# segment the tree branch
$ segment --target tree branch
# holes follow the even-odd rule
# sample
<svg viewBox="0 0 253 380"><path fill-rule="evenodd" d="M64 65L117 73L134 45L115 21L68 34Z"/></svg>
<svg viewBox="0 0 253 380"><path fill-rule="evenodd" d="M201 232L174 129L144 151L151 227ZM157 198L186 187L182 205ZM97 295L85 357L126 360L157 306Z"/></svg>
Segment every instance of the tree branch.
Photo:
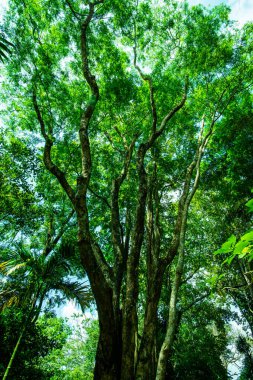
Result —
<svg viewBox="0 0 253 380"><path fill-rule="evenodd" d="M111 268L106 261L101 250L99 246L96 242L92 241L92 249L99 267L101 270L104 276L106 282L112 289L113 287L113 272Z"/></svg>
<svg viewBox="0 0 253 380"><path fill-rule="evenodd" d="M161 262L160 265L169 265L176 256L180 240L180 232L184 225L187 221L188 210L192 199L198 187L200 176L200 165L203 154L210 137L213 132L213 128L216 121L214 113L209 130L206 134L204 138L202 138L203 133L204 129L204 116L203 116L200 134L198 141L198 144L194 158L187 170L183 191L182 195L179 200L178 211L177 219L174 231L172 240L167 257L165 258L161 258ZM190 189L191 184L192 176L194 170L196 170L194 182L192 188Z"/></svg>
<svg viewBox="0 0 253 380"><path fill-rule="evenodd" d="M97 193L89 186L88 189L90 192L91 193L97 198L103 201L107 206L107 207L111 209L111 206L107 199L103 196Z"/></svg>
<svg viewBox="0 0 253 380"><path fill-rule="evenodd" d="M134 53L134 66L139 73L140 76L143 80L148 82L149 88L150 98L150 102L152 114L152 120L153 118L152 125L152 133L155 133L157 125L157 114L156 105L154 97L154 90L153 86L152 79L149 75L145 75L140 68L137 63L137 37L136 26L136 22L134 19L134 49L133 47Z"/></svg>
<svg viewBox="0 0 253 380"><path fill-rule="evenodd" d="M32 98L35 111L39 122L42 135L45 141L43 160L46 167L58 180L64 190L68 196L73 205L75 206L75 192L69 184L65 176L65 173L52 161L51 156L51 151L53 143L51 136L47 134L45 124L43 119L42 114L38 105L36 92L34 88Z"/></svg>
<svg viewBox="0 0 253 380"><path fill-rule="evenodd" d="M80 21L81 17L85 16L83 15L85 14L82 14L76 11L75 10L70 1L69 0L65 0L69 8L76 19Z"/></svg>
<svg viewBox="0 0 253 380"><path fill-rule="evenodd" d="M180 311L182 314L188 311L189 310L198 303L205 299L206 298L211 294L211 291L208 292L201 296L197 298L192 302L184 308L181 310Z"/></svg>
<svg viewBox="0 0 253 380"><path fill-rule="evenodd" d="M120 293L122 282L123 274L126 263L127 257L124 243L123 238L123 230L120 219L119 204L119 194L120 188L124 181L127 175L129 168L135 143L139 135L138 133L132 141L126 152L123 169L118 177L113 181L112 185L111 208L111 218L112 238L114 250L115 257L114 276L115 280L114 295L116 309L119 305Z"/></svg>
<svg viewBox="0 0 253 380"><path fill-rule="evenodd" d="M54 248L61 238L65 232L68 226L69 221L70 221L74 214L75 210L73 209L72 209L65 221L62 224L60 230L57 235L53 240L53 242L51 238L46 245L45 249L44 247L43 255L47 256Z"/></svg>
<svg viewBox="0 0 253 380"><path fill-rule="evenodd" d="M189 80L186 76L184 88L184 93L182 98L180 102L164 117L161 123L160 128L157 132L156 131L157 137L156 138L160 136L163 132L168 122L184 105L186 101L187 97L187 93L189 84Z"/></svg>
<svg viewBox="0 0 253 380"><path fill-rule="evenodd" d="M91 2L89 5L89 12L85 20L82 24L81 29L81 52L82 58L83 74L86 81L90 89L92 94L90 99L83 113L81 120L81 124L79 132L80 144L81 144L82 164L82 168L83 186L85 187L84 192L86 194L89 181L91 173L91 158L89 141L88 134L88 130L89 124L94 112L97 103L99 99L99 88L95 76L91 73L90 69L88 56L87 35L87 30L94 14L94 5L99 4L103 1L92 4Z"/></svg>

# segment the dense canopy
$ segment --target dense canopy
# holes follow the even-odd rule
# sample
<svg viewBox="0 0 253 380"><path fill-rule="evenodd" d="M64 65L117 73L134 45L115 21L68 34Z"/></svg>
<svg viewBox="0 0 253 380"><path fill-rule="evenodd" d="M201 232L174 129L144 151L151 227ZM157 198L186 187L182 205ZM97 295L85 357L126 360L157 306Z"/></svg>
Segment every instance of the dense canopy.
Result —
<svg viewBox="0 0 253 380"><path fill-rule="evenodd" d="M1 127L0 220L1 244L0 327L4 341L8 343L8 359L0 360L0 372L4 379L30 379L35 369L42 379L149 380L182 379L230 379L238 363L237 379L253 379L253 266L252 230L253 146L252 79L253 23L247 23L240 29L229 19L229 7L222 5L211 8L189 5L186 1L114 0L10 0L0 39L0 58L5 79L0 88L2 122ZM92 311L93 319L85 324L86 336L78 345L76 336L67 339L69 331L61 320L54 322L54 329L63 332L58 343L51 343L45 320L55 305L60 305L67 299L73 299L85 310ZM46 349L42 352L29 353L23 375L18 370L17 353L23 351L30 335ZM240 324L241 334L233 327ZM68 363L65 352L71 353Z"/></svg>

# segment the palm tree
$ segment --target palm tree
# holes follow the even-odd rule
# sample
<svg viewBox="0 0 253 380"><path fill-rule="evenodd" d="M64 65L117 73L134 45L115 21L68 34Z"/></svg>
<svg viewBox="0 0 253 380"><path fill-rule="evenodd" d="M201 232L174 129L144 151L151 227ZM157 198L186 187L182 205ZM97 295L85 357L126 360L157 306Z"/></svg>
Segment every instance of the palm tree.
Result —
<svg viewBox="0 0 253 380"><path fill-rule="evenodd" d="M80 306L82 310L89 305L92 300L92 296L88 286L76 280L72 280L67 276L71 275L71 266L70 260L62 255L64 245L59 249L43 250L41 254L20 244L16 248L15 252L9 252L7 260L0 262L0 271L4 279L1 286L0 297L0 308L9 307L14 304L22 306L26 312L26 317L2 380L6 379L8 375L22 339L25 333L28 324L36 322L42 309L42 305L45 300L53 290L60 292L68 299L75 300Z"/></svg>

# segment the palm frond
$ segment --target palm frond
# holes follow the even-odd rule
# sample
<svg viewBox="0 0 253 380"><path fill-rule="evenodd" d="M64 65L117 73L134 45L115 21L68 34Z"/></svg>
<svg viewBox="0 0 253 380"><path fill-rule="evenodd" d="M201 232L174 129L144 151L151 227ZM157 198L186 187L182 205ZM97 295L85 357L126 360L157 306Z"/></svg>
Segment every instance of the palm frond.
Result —
<svg viewBox="0 0 253 380"><path fill-rule="evenodd" d="M7 54L11 54L11 50L10 47L14 47L14 45L10 42L2 35L0 33L0 59L3 63L5 59L9 59L8 58Z"/></svg>
<svg viewBox="0 0 253 380"><path fill-rule="evenodd" d="M13 273L20 269L21 268L25 267L26 265L26 263L19 263L21 264L17 264L8 270L6 274L8 276Z"/></svg>
<svg viewBox="0 0 253 380"><path fill-rule="evenodd" d="M4 51L8 53L11 53L11 51L5 43L3 43L1 37L0 39L0 50L1 52Z"/></svg>
<svg viewBox="0 0 253 380"><path fill-rule="evenodd" d="M44 274L51 276L55 273L56 274L61 274L61 278L63 274L70 273L71 271L71 267L67 260L60 256L58 252L54 252L45 258Z"/></svg>
<svg viewBox="0 0 253 380"><path fill-rule="evenodd" d="M8 261L0 262L0 271L4 276L8 276L13 273L17 271L26 266L26 263L24 262L18 263L17 261L13 260L6 260Z"/></svg>
<svg viewBox="0 0 253 380"><path fill-rule="evenodd" d="M54 285L54 289L60 291L65 295L67 299L76 301L76 302L81 308L83 312L85 308L86 308L90 306L90 304L94 299L91 291L89 286L86 285L77 281L62 281L60 282L59 282Z"/></svg>
<svg viewBox="0 0 253 380"><path fill-rule="evenodd" d="M7 273L13 265L16 262L13 260L5 260L7 261L0 262L0 272L4 275L8 274Z"/></svg>
<svg viewBox="0 0 253 380"><path fill-rule="evenodd" d="M15 296L10 297L6 302L1 305L1 310L5 310L5 309L10 307L14 305L17 306L19 304L19 300L20 301L18 296L17 295L13 295Z"/></svg>
<svg viewBox="0 0 253 380"><path fill-rule="evenodd" d="M18 292L17 293L16 289L8 290L10 289L6 289L1 291L0 292L0 311L2 311L8 307L10 307L14 305L18 305L20 302L20 298Z"/></svg>

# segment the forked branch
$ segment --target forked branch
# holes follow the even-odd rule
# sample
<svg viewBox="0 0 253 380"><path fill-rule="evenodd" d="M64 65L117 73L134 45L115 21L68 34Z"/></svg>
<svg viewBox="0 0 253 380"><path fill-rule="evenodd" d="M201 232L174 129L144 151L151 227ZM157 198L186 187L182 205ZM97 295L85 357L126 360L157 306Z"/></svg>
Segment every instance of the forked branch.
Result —
<svg viewBox="0 0 253 380"><path fill-rule="evenodd" d="M96 105L99 99L99 88L96 79L95 75L92 74L90 69L87 39L87 31L90 23L94 15L95 11L95 5L103 3L103 0L97 2L89 4L89 12L87 16L81 26L81 50L82 62L83 74L86 81L91 91L91 96L82 115L80 128L79 133L80 142L81 146L82 162L82 181L78 181L82 188L82 195L86 194L88 186L91 173L91 160L90 147L88 135L88 130L89 124L95 110Z"/></svg>
<svg viewBox="0 0 253 380"><path fill-rule="evenodd" d="M40 125L41 133L45 141L43 159L44 163L46 167L58 180L62 187L65 191L74 206L75 204L75 193L70 185L67 180L64 172L52 161L51 154L51 150L53 146L53 141L51 136L47 133L45 123L37 101L37 96L36 91L34 88L32 99L35 112Z"/></svg>
<svg viewBox="0 0 253 380"><path fill-rule="evenodd" d="M134 137L131 143L127 148L123 168L119 176L113 181L112 188L111 212L112 230L112 237L116 255L120 258L121 262L123 259L124 249L124 245L122 239L121 226L119 210L119 194L120 188L124 181L127 175L131 161L132 156L135 143L139 135L139 134Z"/></svg>

